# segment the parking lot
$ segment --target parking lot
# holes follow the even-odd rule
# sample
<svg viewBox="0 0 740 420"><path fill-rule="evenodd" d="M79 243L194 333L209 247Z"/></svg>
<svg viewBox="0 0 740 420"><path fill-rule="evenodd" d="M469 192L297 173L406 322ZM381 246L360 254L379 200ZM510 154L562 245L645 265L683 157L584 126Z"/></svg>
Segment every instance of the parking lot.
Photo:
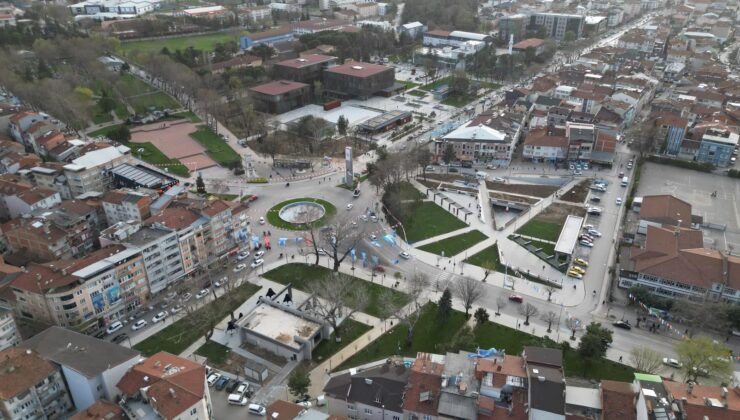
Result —
<svg viewBox="0 0 740 420"><path fill-rule="evenodd" d="M705 246L723 251L732 250L740 253L740 213L738 209L738 199L740 199L740 183L735 179L720 175L706 173L647 162L643 165L640 183L636 196L664 194L670 194L691 204L693 215L701 216L705 224L726 225L726 230L703 228L705 236ZM715 190L717 193L716 197L710 196Z"/></svg>

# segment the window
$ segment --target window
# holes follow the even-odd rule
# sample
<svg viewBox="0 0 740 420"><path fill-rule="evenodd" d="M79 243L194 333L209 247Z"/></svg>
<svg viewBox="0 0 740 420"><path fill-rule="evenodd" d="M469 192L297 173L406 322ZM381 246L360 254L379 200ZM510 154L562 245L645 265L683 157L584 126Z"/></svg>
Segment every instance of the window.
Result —
<svg viewBox="0 0 740 420"><path fill-rule="evenodd" d="M368 408L365 408L364 411L365 414L372 414L372 410Z"/></svg>
<svg viewBox="0 0 740 420"><path fill-rule="evenodd" d="M432 416L426 415L424 415L423 418L423 420L432 420Z"/></svg>
<svg viewBox="0 0 740 420"><path fill-rule="evenodd" d="M394 415L393 417L392 415L392 420L401 420L399 416Z"/></svg>

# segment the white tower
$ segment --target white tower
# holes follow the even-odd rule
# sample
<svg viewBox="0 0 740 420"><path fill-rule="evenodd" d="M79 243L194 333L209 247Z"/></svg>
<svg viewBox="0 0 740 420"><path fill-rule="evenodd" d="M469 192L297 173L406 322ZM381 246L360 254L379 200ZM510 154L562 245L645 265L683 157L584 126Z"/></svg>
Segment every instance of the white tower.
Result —
<svg viewBox="0 0 740 420"><path fill-rule="evenodd" d="M513 51L513 44L514 39L513 34L510 34L510 37L508 45L508 54L511 55Z"/></svg>

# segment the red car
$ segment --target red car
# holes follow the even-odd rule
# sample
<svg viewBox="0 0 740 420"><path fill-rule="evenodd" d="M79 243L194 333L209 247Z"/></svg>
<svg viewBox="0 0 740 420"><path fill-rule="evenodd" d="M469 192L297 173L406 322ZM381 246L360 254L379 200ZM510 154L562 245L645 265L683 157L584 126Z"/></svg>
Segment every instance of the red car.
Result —
<svg viewBox="0 0 740 420"><path fill-rule="evenodd" d="M252 202L257 200L258 198L258 196L257 195L253 195L249 197L248 201Z"/></svg>
<svg viewBox="0 0 740 420"><path fill-rule="evenodd" d="M380 273L384 273L385 272L385 268L381 265L377 265L379 266L376 266L375 271Z"/></svg>
<svg viewBox="0 0 740 420"><path fill-rule="evenodd" d="M522 303L523 301L523 297L519 295L512 295L507 298L511 301L519 303Z"/></svg>

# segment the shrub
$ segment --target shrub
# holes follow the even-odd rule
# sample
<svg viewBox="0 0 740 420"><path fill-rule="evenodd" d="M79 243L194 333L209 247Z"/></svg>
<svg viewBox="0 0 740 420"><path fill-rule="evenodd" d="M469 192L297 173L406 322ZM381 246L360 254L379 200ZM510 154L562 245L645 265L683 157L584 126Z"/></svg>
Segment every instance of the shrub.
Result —
<svg viewBox="0 0 740 420"><path fill-rule="evenodd" d="M268 183L268 181L266 178L262 177L258 178L253 178L248 180L247 182L250 183L255 184Z"/></svg>
<svg viewBox="0 0 740 420"><path fill-rule="evenodd" d="M669 165L703 172L709 172L713 171L716 167L712 164L707 162L699 162L687 161L652 155L647 157L647 160L656 163Z"/></svg>

